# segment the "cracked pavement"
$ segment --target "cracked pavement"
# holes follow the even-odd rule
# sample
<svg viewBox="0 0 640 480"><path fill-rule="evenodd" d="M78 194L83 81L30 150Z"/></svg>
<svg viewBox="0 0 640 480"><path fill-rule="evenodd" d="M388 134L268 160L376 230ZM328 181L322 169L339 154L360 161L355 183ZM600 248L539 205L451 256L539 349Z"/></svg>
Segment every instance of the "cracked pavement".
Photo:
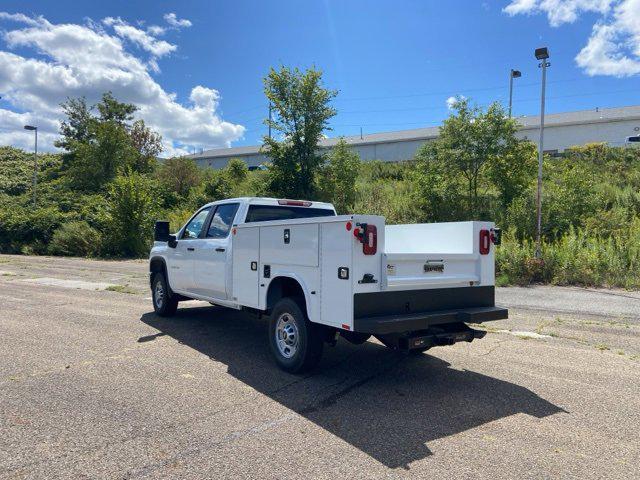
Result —
<svg viewBox="0 0 640 480"><path fill-rule="evenodd" d="M498 288L498 303L510 308L511 319L485 324L488 335L480 341L433 349L420 356L406 356L389 350L374 340L357 347L340 340L335 348L327 347L320 368L304 376L289 375L275 368L268 351L266 321L201 302L186 302L173 319L159 318L152 313L145 261L113 261L0 255L0 479L115 478L353 478L635 478L640 454L640 293L555 287Z"/></svg>

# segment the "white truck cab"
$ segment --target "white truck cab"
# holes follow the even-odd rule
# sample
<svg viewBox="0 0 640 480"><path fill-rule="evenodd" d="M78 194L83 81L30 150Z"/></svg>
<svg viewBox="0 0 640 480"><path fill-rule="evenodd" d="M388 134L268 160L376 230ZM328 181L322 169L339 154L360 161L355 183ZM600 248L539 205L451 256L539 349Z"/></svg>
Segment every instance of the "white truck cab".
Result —
<svg viewBox="0 0 640 480"><path fill-rule="evenodd" d="M265 198L237 198L210 203L199 209L175 235L170 235L168 222L156 222L155 241L150 256L150 274L154 310L160 315L174 315L180 300L196 299L235 309L247 309L270 317L269 342L277 364L289 372L300 372L312 367L319 361L324 343L335 344L338 334L354 343L364 343L372 334L390 348L420 352L432 347L481 338L484 332L471 329L465 324L507 318L507 310L494 305L494 247L500 240L500 231L490 222L460 222L386 226L383 217L367 215L337 215L332 204L311 201Z"/></svg>

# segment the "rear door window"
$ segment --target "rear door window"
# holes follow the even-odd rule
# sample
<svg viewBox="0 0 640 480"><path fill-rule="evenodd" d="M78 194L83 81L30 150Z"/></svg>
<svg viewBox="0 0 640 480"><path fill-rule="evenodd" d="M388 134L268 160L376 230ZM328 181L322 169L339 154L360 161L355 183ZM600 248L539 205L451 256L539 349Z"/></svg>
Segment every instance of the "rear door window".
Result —
<svg viewBox="0 0 640 480"><path fill-rule="evenodd" d="M286 220L304 218L335 216L335 212L330 209L323 209L306 207L288 206L264 205L250 205L246 216L245 223L264 221L281 220Z"/></svg>

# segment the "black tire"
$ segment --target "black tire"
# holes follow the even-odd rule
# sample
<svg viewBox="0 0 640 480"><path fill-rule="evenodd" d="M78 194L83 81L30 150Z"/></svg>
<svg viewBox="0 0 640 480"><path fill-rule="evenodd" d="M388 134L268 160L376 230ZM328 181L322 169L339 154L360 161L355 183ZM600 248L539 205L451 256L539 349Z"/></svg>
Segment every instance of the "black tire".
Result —
<svg viewBox="0 0 640 480"><path fill-rule="evenodd" d="M315 367L321 358L324 340L322 333L322 327L309 321L301 305L301 299L283 298L274 307L271 315L269 329L269 345L276 362L280 368L290 373L301 373ZM287 345L289 349L287 354Z"/></svg>
<svg viewBox="0 0 640 480"><path fill-rule="evenodd" d="M178 306L178 301L177 297L169 288L163 272L158 272L153 276L152 289L152 301L154 310L159 316L168 317L175 314Z"/></svg>

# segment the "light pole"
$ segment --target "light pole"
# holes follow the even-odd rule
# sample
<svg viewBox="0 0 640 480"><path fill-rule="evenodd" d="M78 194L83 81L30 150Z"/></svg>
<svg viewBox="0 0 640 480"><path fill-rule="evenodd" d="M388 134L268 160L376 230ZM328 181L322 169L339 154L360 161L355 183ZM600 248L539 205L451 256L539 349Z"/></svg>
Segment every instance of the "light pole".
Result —
<svg viewBox="0 0 640 480"><path fill-rule="evenodd" d="M521 72L517 70L511 69L510 72L509 98L509 118L511 118L512 114L512 107L513 87L513 79L521 77Z"/></svg>
<svg viewBox="0 0 640 480"><path fill-rule="evenodd" d="M36 200L37 178L37 126L25 125L24 128L25 130L34 131L34 161L33 184L33 203L34 209L36 206Z"/></svg>
<svg viewBox="0 0 640 480"><path fill-rule="evenodd" d="M543 47L535 50L535 58L542 61L539 66L542 70L541 103L540 124L540 128L538 152L538 166L537 189L537 225L536 248L535 255L537 259L541 258L541 213L542 191L543 158L544 148L544 123L545 101L546 75L546 69L551 64L546 60L550 57L547 47Z"/></svg>

